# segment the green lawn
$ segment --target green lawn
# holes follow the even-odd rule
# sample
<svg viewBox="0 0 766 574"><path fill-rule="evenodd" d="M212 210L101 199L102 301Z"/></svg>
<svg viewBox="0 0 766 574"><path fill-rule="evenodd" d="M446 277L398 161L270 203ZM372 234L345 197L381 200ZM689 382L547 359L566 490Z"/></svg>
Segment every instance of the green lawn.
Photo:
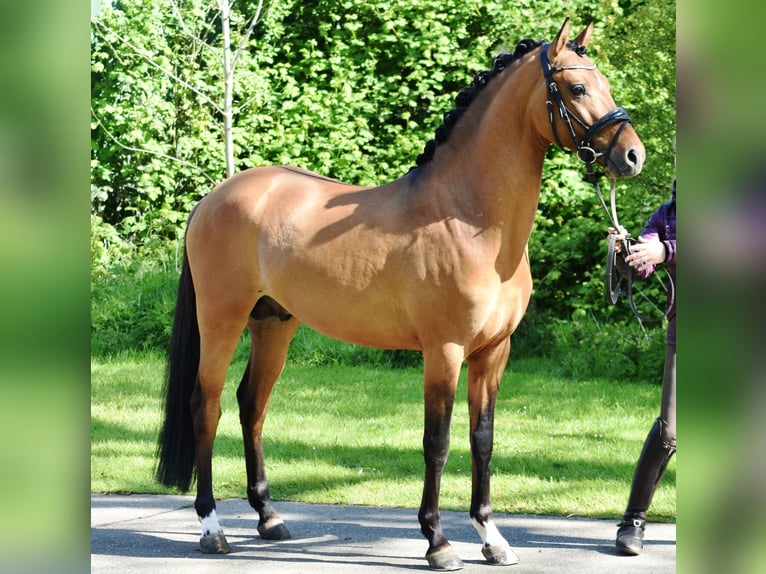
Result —
<svg viewBox="0 0 766 574"><path fill-rule="evenodd" d="M267 468L273 498L306 502L413 507L420 505L423 467L421 440L423 414L421 370L339 366L319 367L289 365L274 392L264 433ZM659 410L660 385L598 380L574 381L546 375L546 364L536 359L513 363L505 378L497 405L492 491L494 511L617 518L624 511L634 467L644 438ZM155 442L160 420L162 356L138 354L109 360L91 360L91 488L93 492L152 493L173 492L153 481ZM245 474L235 392L244 364L237 360L230 371L214 457L214 487L217 498L244 497ZM451 451L442 482L442 508L468 511L471 473L465 381L462 376L454 413ZM649 518L653 520L676 520L675 458L655 496Z"/></svg>

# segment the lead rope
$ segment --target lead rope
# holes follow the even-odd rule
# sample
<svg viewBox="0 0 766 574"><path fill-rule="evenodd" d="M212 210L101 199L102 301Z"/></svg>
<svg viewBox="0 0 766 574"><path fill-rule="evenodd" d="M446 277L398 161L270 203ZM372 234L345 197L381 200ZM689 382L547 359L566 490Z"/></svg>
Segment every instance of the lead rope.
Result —
<svg viewBox="0 0 766 574"><path fill-rule="evenodd" d="M665 310L660 317L647 317L640 312L636 304L633 289L633 268L625 263L623 269L615 269L615 251L616 240L613 235L608 243L607 264L605 275L605 293L607 302L612 305L616 304L621 296L625 296L633 313L640 323L652 323L667 317L675 298L675 286L666 268L667 284L661 280L661 285L667 290L667 301ZM610 207L608 207L593 170L591 164L587 164L588 178L593 185L602 206L615 229L620 230L619 221L617 216L615 196L616 180L612 177L610 185ZM622 241L622 251L623 257L631 253L630 249L632 241L631 235L626 232ZM621 289L618 281L616 285L616 290L612 290L612 278L615 273L625 276L625 293L621 293Z"/></svg>
<svg viewBox="0 0 766 574"><path fill-rule="evenodd" d="M616 178L610 178L610 206L608 207L598 181L598 177L593 170L593 164L585 162L586 163L587 177L588 181L593 185L601 205L614 228L619 230L620 227L616 209L615 193L616 185Z"/></svg>

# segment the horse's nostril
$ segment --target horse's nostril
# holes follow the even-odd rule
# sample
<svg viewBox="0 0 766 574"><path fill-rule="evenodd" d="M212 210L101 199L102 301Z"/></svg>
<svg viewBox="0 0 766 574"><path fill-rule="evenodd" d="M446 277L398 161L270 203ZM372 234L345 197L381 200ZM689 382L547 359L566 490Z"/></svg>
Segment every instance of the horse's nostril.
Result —
<svg viewBox="0 0 766 574"><path fill-rule="evenodd" d="M638 165L639 161L639 157L635 150L635 149L632 148L628 150L627 155L627 159L630 164L634 165Z"/></svg>

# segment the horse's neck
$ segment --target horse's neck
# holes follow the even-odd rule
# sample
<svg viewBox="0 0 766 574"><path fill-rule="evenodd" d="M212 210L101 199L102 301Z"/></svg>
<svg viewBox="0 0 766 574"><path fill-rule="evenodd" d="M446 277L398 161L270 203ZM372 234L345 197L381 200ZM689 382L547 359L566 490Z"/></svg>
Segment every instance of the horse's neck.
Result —
<svg viewBox="0 0 766 574"><path fill-rule="evenodd" d="M455 129L449 140L437 149L432 162L424 172L425 185L442 196L440 200L451 207L459 217L480 229L493 228L500 232L503 244L515 254L525 246L531 232L539 197L542 169L547 142L541 138L527 114L527 102L533 95L532 83L510 76L487 86L465 114L463 125ZM529 70L512 70L513 75L532 74Z"/></svg>

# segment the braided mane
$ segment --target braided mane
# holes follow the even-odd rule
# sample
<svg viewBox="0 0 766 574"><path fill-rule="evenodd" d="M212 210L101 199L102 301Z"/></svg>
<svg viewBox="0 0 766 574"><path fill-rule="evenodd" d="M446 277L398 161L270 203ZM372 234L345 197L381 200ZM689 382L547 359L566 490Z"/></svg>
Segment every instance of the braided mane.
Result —
<svg viewBox="0 0 766 574"><path fill-rule="evenodd" d="M454 127L470 104L474 101L477 95L492 79L518 59L530 51L542 45L542 41L530 39L523 39L517 44L513 53L504 52L499 54L494 58L491 70L478 72L474 77L472 85L460 90L455 99L455 108L445 113L443 117L443 123L436 129L434 138L426 143L424 150L416 159L417 167L423 166L431 161L437 147L448 140ZM587 48L569 40L567 47L581 56L587 55Z"/></svg>

